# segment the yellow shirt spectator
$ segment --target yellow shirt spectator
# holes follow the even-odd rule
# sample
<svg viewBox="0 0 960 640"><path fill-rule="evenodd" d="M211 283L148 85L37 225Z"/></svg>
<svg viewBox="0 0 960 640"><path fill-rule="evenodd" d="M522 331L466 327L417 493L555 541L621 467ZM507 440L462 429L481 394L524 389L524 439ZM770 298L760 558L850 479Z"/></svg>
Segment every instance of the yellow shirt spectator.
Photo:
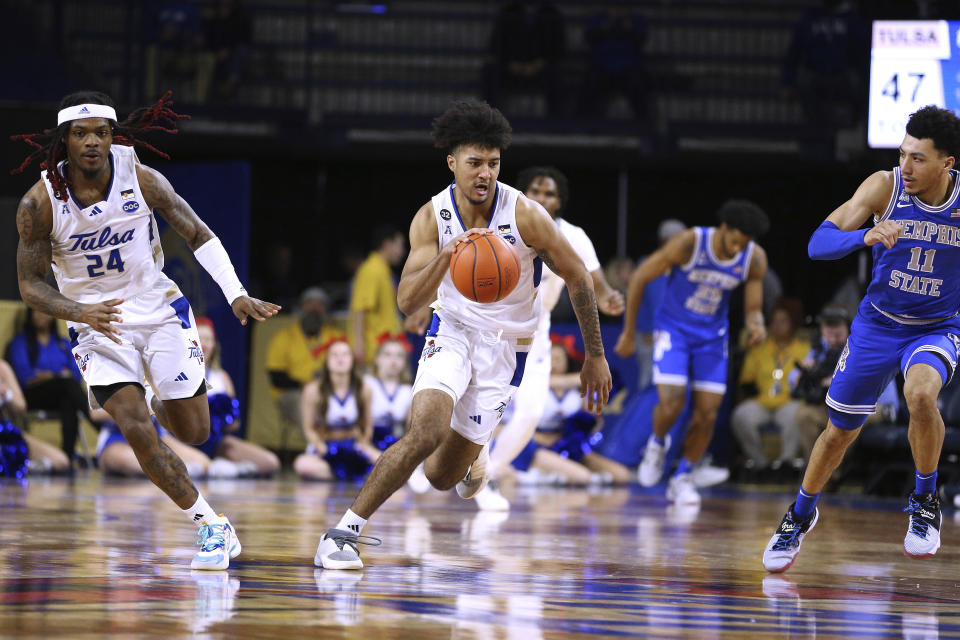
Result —
<svg viewBox="0 0 960 640"><path fill-rule="evenodd" d="M305 334L299 321L281 330L272 337L268 347L266 365L268 372L281 372L302 385L312 380L322 365L326 354L325 346L337 337L343 337L343 332L335 327L323 326L317 336L309 337Z"/></svg>
<svg viewBox="0 0 960 640"><path fill-rule="evenodd" d="M743 364L740 377L740 385L755 383L759 395L755 398L765 409L774 410L784 405L791 399L788 378L798 362L802 362L809 352L811 347L807 341L795 337L784 347L779 347L771 336L764 342L749 349Z"/></svg>
<svg viewBox="0 0 960 640"><path fill-rule="evenodd" d="M359 356L358 343L358 314L362 314L362 327L363 363L369 362L377 348L377 338L384 333L397 334L403 330L396 302L396 289L389 263L378 251L373 251L359 268L356 274L350 304L350 320L348 326L350 330L350 342L354 346L355 354Z"/></svg>

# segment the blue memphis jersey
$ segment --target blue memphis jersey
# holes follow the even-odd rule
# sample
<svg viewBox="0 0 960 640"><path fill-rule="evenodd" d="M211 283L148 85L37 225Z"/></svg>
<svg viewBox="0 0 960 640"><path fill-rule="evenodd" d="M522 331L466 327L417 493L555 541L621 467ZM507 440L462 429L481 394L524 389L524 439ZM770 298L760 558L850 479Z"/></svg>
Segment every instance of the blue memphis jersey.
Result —
<svg viewBox="0 0 960 640"><path fill-rule="evenodd" d="M684 327L691 333L705 337L725 336L728 326L728 311L731 292L746 280L755 245L752 241L740 252L729 260L721 260L715 255L712 245L716 227L695 227L696 239L692 256L687 263L673 268L670 272L663 301L657 314L657 325L663 325L664 321Z"/></svg>
<svg viewBox="0 0 960 640"><path fill-rule="evenodd" d="M909 323L913 319L927 320L955 316L960 310L960 288L957 284L957 275L960 271L960 182L957 171L951 171L953 190L941 206L933 207L904 192L899 166L893 169L895 186L884 214L875 220L875 224L890 219L900 223L903 229L895 246L887 250L881 242L873 245L873 268L871 281L867 291L867 299L877 310L899 321Z"/></svg>

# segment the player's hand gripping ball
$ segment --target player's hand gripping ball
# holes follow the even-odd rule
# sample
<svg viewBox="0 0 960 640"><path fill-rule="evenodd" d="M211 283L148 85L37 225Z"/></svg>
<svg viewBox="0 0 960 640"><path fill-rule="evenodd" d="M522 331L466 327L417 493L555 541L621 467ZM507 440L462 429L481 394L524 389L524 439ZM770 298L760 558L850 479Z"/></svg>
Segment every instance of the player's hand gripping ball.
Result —
<svg viewBox="0 0 960 640"><path fill-rule="evenodd" d="M519 255L512 245L498 235L473 233L456 247L450 261L450 273L452 281L459 292L468 299L482 303L492 303L503 299L514 289L519 280L521 269Z"/></svg>

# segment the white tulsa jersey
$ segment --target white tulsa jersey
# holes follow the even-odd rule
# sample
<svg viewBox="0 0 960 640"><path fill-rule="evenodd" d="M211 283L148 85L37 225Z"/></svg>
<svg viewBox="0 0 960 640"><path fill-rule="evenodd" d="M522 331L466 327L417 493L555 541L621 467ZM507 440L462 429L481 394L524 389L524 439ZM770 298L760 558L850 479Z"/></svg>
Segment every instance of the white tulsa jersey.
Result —
<svg viewBox="0 0 960 640"><path fill-rule="evenodd" d="M461 295L454 285L448 269L439 287L437 301L432 305L442 320L458 321L474 329L499 332L508 337L528 337L534 334L539 316L540 303L537 291L543 266L534 249L526 244L517 229L516 216L517 199L522 195L519 191L497 181L494 196L494 206L488 227L513 245L520 257L521 270L519 281L513 291L500 301L492 303L477 303ZM453 196L455 186L453 184L432 198L432 203L438 228L439 242L441 248L456 236L466 231Z"/></svg>
<svg viewBox="0 0 960 640"><path fill-rule="evenodd" d="M412 387L408 384L399 383L393 391L389 394L383 383L374 376L366 376L367 384L372 392L372 406L373 426L378 427L388 427L402 430L405 426L406 417L412 403Z"/></svg>
<svg viewBox="0 0 960 640"><path fill-rule="evenodd" d="M110 149L111 179L105 200L83 207L77 202L71 190L67 203L55 198L45 171L42 175L52 206L52 230L51 235L53 270L61 293L66 297L82 303L94 303L113 298L129 300L151 289L162 279L175 286L162 272L163 256L153 214L147 205L137 179L136 168L139 163L133 147L114 144Z"/></svg>
<svg viewBox="0 0 960 640"><path fill-rule="evenodd" d="M550 314L558 302L564 285L564 280L544 265L542 281L540 287L542 307L537 328L537 336L546 339L550 328ZM592 242L582 228L559 218L556 222L559 230L583 262L587 272L591 273L601 267Z"/></svg>

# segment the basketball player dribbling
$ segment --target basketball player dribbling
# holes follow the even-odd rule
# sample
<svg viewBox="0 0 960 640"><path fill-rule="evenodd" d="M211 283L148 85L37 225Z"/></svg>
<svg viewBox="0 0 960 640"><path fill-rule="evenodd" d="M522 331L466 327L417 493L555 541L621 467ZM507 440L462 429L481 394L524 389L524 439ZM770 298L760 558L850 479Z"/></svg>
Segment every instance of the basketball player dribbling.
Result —
<svg viewBox="0 0 960 640"><path fill-rule="evenodd" d="M378 507L404 484L421 461L427 478L439 490L455 487L462 498L471 498L487 484L488 442L522 378L525 360L539 319L540 300L537 291L544 264L565 280L584 340L586 356L580 379L588 410L599 412L607 401L612 382L601 339L597 307L591 277L550 216L539 205L498 180L502 152L510 143L511 127L499 111L482 102L459 101L432 122L434 145L447 152L447 164L454 176L453 183L431 199L416 213L410 228L410 250L398 288L398 307L408 315L431 303L434 310L413 389L411 426L402 438L383 453L352 506L322 538L313 562L327 569L362 569L357 544L379 544L380 540L359 534ZM521 260L521 276L515 288L499 302L480 305L457 292L449 275L450 256L471 233L496 233L513 244Z"/></svg>
<svg viewBox="0 0 960 640"><path fill-rule="evenodd" d="M936 487L938 463L946 430L936 402L940 391L954 375L960 350L960 283L956 276L960 267L960 178L955 166L960 149L960 119L951 111L927 105L909 117L897 167L874 173L861 183L852 198L833 211L811 237L807 251L812 259L835 260L866 246L872 247L874 271L833 376L826 399L830 420L814 445L797 497L766 546L763 556L764 567L773 573L787 570L795 561L804 537L818 522L817 498L870 414L876 412L878 396L900 370L904 376L904 395L910 415L908 437L915 466L915 488L908 498L908 528L903 545L905 555L919 559L934 555L940 547L941 510ZM872 217L874 225L869 229L859 228Z"/></svg>
<svg viewBox="0 0 960 640"><path fill-rule="evenodd" d="M38 149L20 166L21 171L37 156L44 156L41 178L20 201L16 218L19 235L17 264L20 293L26 305L67 321L73 354L92 395L91 406L104 408L119 426L148 477L176 503L199 529L200 550L191 561L192 569L225 569L242 548L230 522L209 506L189 478L183 462L158 437L147 410L142 382L147 378L161 400L169 418L169 428L182 442L199 444L208 439L210 428L203 355L192 309L176 284L163 273L163 256L153 214L160 214L187 242L197 258L222 289L235 314L244 325L250 317L261 321L276 314L280 307L247 296L219 240L159 172L140 164L132 145L138 143L137 134L181 117L170 110L167 96L151 107L136 111L119 124L112 99L99 92L79 92L62 99L55 130L22 137ZM52 264L59 291L45 281Z"/></svg>

